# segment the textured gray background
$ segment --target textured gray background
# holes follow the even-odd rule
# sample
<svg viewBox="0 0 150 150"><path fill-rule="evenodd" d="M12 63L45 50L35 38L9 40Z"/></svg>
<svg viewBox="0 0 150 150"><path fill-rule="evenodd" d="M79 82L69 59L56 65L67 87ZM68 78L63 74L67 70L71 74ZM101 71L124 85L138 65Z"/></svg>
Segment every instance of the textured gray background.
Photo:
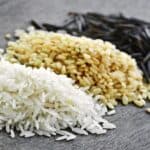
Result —
<svg viewBox="0 0 150 150"><path fill-rule="evenodd" d="M144 112L144 109L140 109L131 105L126 107L121 106L117 107L117 114L112 117L107 118L117 125L117 130L109 131L106 135L98 136L93 135L87 136L78 136L74 141L68 142L56 142L52 136L52 138L38 137L38 136L31 138L27 139L21 138L17 136L15 139L11 139L6 133L0 131L0 150L81 150L144 150L150 150L150 116ZM25 26L30 19L35 19L38 21L42 21L54 23L58 23L62 21L65 17L68 11L81 11L79 12L95 11L100 12L105 14L122 12L127 16L132 16L144 19L150 21L150 0L0 0L0 47L4 47L5 42L3 38L4 34L8 32L13 32L17 28Z"/></svg>

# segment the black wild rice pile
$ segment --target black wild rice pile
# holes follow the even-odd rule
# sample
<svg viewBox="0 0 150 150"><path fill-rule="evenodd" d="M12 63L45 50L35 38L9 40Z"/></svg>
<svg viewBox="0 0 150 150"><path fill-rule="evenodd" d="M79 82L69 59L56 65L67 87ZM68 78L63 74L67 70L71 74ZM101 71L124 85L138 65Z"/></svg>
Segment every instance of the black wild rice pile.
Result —
<svg viewBox="0 0 150 150"><path fill-rule="evenodd" d="M32 20L31 23L36 29L40 29L50 31L56 31L63 30L72 35L81 36L83 35L89 37L96 39L97 38L101 38L101 39L109 41L116 45L119 49L125 52L126 52L136 59L138 65L141 69L143 72L145 79L146 83L150 83L150 23L134 18L126 18L125 16L121 15L108 15L108 16L100 14L94 13L87 13L83 14L79 13L69 13L68 21L67 19L64 24L60 26L51 24L45 23L40 24Z"/></svg>

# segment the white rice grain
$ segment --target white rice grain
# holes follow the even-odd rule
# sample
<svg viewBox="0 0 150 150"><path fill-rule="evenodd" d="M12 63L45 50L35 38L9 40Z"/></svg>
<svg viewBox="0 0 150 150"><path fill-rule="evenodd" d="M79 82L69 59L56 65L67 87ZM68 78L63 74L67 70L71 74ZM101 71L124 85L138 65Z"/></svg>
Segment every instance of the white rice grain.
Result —
<svg viewBox="0 0 150 150"><path fill-rule="evenodd" d="M38 69L34 69L18 64L12 64L2 59L0 62L0 129L5 128L7 133L10 133L11 137L15 137L15 132L16 130L20 132L20 136L27 137L31 137L35 135L35 134L49 136L58 134L63 136L57 139L58 140L64 139L69 140L75 139L76 135L69 132L64 129L70 128L74 133L87 135L89 131L91 133L98 134L104 133L107 131L103 128L110 128L107 123L105 127L106 120L101 117L106 114L107 110L105 106L101 105L98 106L93 99L92 96L86 94L82 88L82 90L78 87L73 87L74 81L70 79L63 75L57 75L53 72L51 70L47 70L43 68Z"/></svg>

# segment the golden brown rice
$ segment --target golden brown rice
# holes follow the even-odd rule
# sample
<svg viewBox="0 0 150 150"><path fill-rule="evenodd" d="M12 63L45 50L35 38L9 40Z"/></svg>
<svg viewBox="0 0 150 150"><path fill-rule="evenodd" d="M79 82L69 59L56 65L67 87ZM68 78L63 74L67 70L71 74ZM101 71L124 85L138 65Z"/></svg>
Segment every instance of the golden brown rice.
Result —
<svg viewBox="0 0 150 150"><path fill-rule="evenodd" d="M91 93L95 96L99 97L99 99L109 107L112 108L117 105L118 100L121 100L124 105L126 105L131 102L132 102L138 106L142 107L145 103L144 99L148 96L149 92L143 82L142 73L138 68L135 60L125 53L118 50L109 42L105 42L101 40L93 40L89 38L83 37L76 37L65 34L52 33L43 31L33 31L29 33L21 33L18 40L14 42L9 42L8 45L6 57L8 61L14 62L18 62L25 65L35 67L41 67L50 68L58 74L64 74L76 81L74 82L82 87L88 87L87 92Z"/></svg>

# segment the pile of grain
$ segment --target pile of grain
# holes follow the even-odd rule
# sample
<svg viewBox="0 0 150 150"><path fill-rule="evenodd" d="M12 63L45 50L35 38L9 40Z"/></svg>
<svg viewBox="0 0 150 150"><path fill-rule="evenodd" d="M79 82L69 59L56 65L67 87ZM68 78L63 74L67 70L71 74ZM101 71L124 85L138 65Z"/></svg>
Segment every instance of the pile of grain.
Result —
<svg viewBox="0 0 150 150"><path fill-rule="evenodd" d="M100 40L93 40L89 38L82 37L80 38L72 36L65 34L52 33L44 31L34 31L34 30L28 33L20 32L18 41L13 42L9 42L8 45L6 57L10 62L18 62L27 66L51 68L55 73L60 74L64 74L71 78L75 80L75 83L82 87L87 87L87 91L93 94L109 107L112 108L116 105L118 100L121 100L123 104L127 105L128 103L132 102L138 106L143 106L145 103L144 99L148 96L149 92L143 83L142 73L138 68L135 60L125 53L118 50L111 43Z"/></svg>
<svg viewBox="0 0 150 150"><path fill-rule="evenodd" d="M65 131L66 128L70 128L74 133L87 135L88 132L96 134L104 134L106 131L106 129L111 129L116 127L112 124L106 120L101 117L108 111L105 106L96 104L91 96L86 94L82 89L73 86L73 81L70 79L62 75L57 75L53 72L49 70L42 68L38 69L34 69L18 64L12 64L6 61L2 60L0 63L0 130L4 128L13 138L16 130L20 132L20 136L30 137L36 134L48 136L59 134L62 135L58 140L64 139L69 140L76 138L75 134Z"/></svg>

